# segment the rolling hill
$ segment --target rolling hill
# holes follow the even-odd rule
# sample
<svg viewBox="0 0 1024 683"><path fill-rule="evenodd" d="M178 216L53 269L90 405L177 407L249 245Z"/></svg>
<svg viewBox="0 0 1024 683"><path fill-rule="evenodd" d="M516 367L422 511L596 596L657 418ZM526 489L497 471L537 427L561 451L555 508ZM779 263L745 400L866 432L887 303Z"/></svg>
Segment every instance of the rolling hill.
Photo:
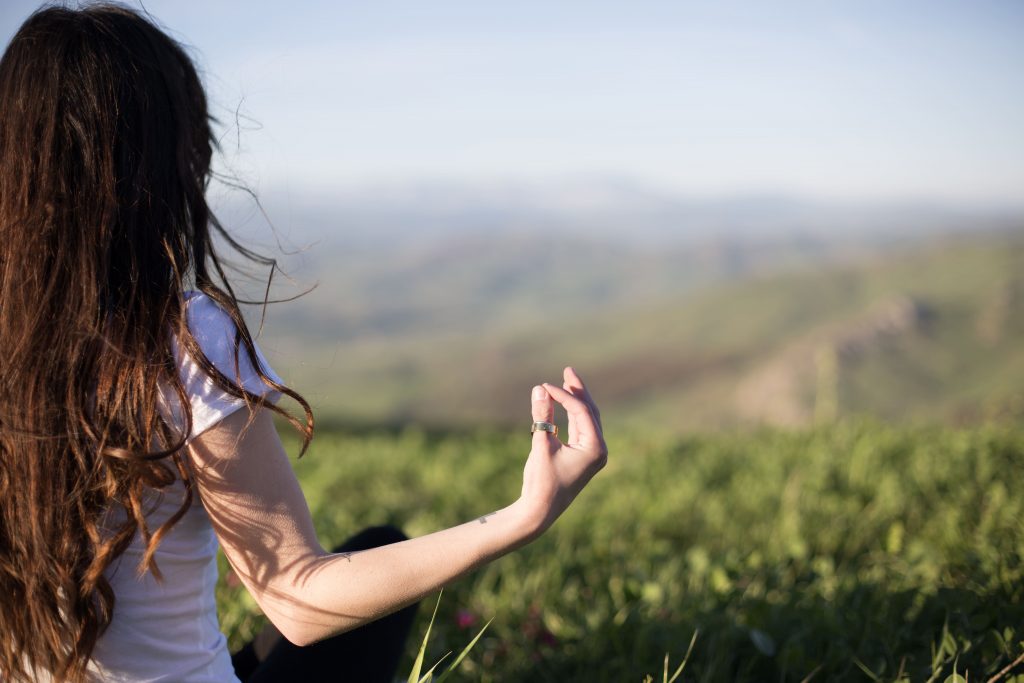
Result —
<svg viewBox="0 0 1024 683"><path fill-rule="evenodd" d="M972 421L1024 413L1024 236L1013 233L931 238L885 248L851 249L804 242L728 244L673 249L627 250L618 245L565 243L539 253L531 240L496 239L396 252L383 266L358 253L321 254L315 271L321 284L314 294L271 310L261 343L274 366L313 403L322 419L352 423L418 423L443 426L528 422L528 389L538 381L558 379L563 364L575 364L588 379L609 423L641 422L674 430L765 424L795 426L861 413L892 421Z"/></svg>

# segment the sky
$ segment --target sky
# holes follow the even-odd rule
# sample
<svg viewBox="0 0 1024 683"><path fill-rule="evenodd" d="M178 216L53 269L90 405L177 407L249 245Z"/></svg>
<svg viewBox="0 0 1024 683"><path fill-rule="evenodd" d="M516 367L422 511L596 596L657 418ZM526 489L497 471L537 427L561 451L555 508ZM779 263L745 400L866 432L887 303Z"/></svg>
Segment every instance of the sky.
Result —
<svg viewBox="0 0 1024 683"><path fill-rule="evenodd" d="M1018 0L926 0L654 2L607 2L329 1L134 0L190 49L200 66L221 128L224 153L217 163L258 190L328 195L341 189L423 183L559 182L568 178L619 179L689 196L782 195L838 201L919 200L978 206L1024 206L1024 4ZM0 27L5 43L37 2L2 0Z"/></svg>

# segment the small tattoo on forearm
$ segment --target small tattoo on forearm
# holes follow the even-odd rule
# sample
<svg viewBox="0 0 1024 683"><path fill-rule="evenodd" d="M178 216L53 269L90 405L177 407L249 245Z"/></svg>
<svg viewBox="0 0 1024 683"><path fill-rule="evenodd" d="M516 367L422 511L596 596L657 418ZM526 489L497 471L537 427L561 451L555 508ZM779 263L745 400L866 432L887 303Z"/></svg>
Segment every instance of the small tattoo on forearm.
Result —
<svg viewBox="0 0 1024 683"><path fill-rule="evenodd" d="M491 512L480 517L478 521L482 524L488 523L486 518L495 514L497 513L495 512Z"/></svg>

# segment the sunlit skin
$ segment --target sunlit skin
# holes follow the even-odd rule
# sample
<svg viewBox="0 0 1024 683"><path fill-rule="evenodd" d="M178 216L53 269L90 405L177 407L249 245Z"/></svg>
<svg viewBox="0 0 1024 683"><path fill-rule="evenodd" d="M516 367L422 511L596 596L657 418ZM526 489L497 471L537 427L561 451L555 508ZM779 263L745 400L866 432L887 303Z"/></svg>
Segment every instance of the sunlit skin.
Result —
<svg viewBox="0 0 1024 683"><path fill-rule="evenodd" d="M532 388L531 411L533 421L553 421L556 402L568 414L568 439L565 444L550 432L535 431L524 469L520 498L467 523L406 541L354 553L328 554L318 542L308 506L267 410L238 411L195 439L189 449L199 492L229 563L279 633L298 646L307 645L362 625L421 600L457 578L537 538L556 521L608 459L598 410L583 382L573 368L565 368L563 386L546 383ZM268 631L258 639L257 652L266 651L277 634Z"/></svg>

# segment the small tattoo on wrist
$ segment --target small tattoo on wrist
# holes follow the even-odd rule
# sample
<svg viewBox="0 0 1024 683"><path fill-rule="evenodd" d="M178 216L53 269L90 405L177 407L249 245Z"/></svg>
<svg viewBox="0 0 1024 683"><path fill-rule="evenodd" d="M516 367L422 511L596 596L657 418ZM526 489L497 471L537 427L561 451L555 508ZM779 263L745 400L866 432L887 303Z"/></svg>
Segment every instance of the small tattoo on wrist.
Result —
<svg viewBox="0 0 1024 683"><path fill-rule="evenodd" d="M486 518L495 514L497 513L495 512L491 512L480 517L478 521L482 524L488 523Z"/></svg>

